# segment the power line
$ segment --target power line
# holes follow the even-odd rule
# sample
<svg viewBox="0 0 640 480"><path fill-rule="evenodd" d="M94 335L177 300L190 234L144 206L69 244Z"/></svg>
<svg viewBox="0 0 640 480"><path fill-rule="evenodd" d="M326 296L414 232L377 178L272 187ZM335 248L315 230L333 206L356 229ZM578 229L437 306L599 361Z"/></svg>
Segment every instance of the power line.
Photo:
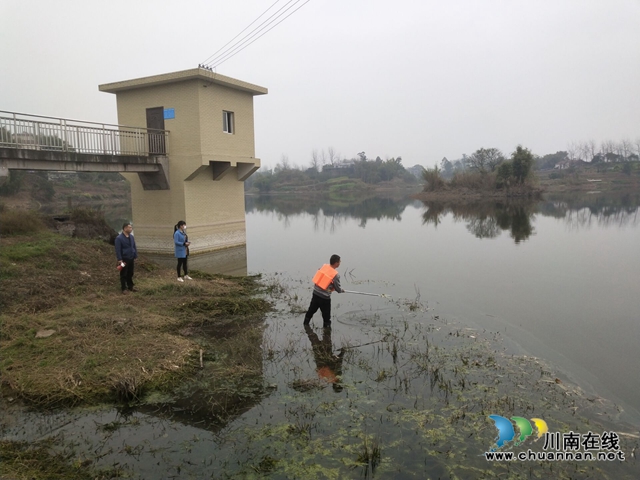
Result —
<svg viewBox="0 0 640 480"><path fill-rule="evenodd" d="M225 51L202 65L206 68L210 69L215 68L234 56L238 53L243 50L274 28L288 18L305 5L312 0L307 0L269 28L264 30L270 25L298 4L302 0L297 0L291 5L287 7L293 0L290 1L273 14L250 32ZM267 11L274 6L272 5ZM240 35L239 33L234 39ZM232 39L227 45L233 41ZM265 11L261 16L264 15Z"/></svg>
<svg viewBox="0 0 640 480"><path fill-rule="evenodd" d="M289 1L266 19L262 23L246 34L239 40L237 41L230 47L207 63L208 66L212 66L233 52L238 51L241 46L247 43L250 39L254 37L298 3L301 0L289 0ZM293 5L289 5L292 3L293 1Z"/></svg>
<svg viewBox="0 0 640 480"><path fill-rule="evenodd" d="M219 59L213 67L214 68L220 65L240 52L260 38L281 23L311 0L306 0L304 3L294 10L281 20L265 31L260 35L234 53L229 55L225 58Z"/></svg>
<svg viewBox="0 0 640 480"><path fill-rule="evenodd" d="M205 60L202 64L205 65L213 58L222 50L234 40L250 27L275 5L281 0L277 0L270 6L252 22L234 37L217 51Z"/></svg>
<svg viewBox="0 0 640 480"><path fill-rule="evenodd" d="M212 64L216 64L216 66L245 48L253 42L247 43L263 31L265 34L268 30L264 31L266 28L302 0L290 0L286 5L268 19L264 21L261 25L257 27L234 45L234 46L210 62ZM286 6L293 1L293 5ZM256 40L263 35L259 35ZM272 27L273 29L277 24ZM280 11L284 9L284 11Z"/></svg>

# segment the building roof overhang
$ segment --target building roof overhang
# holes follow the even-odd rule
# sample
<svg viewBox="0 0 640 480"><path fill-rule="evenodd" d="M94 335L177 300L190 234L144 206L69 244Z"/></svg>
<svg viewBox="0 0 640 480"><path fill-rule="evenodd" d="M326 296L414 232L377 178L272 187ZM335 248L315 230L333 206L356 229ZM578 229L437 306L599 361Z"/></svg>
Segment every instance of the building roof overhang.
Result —
<svg viewBox="0 0 640 480"><path fill-rule="evenodd" d="M249 93L253 95L262 95L268 93L268 89L263 87L246 82L226 76L201 68L192 69L157 75L99 85L99 90L104 92L113 93L117 93L129 90L192 80L201 80L205 82L217 84Z"/></svg>

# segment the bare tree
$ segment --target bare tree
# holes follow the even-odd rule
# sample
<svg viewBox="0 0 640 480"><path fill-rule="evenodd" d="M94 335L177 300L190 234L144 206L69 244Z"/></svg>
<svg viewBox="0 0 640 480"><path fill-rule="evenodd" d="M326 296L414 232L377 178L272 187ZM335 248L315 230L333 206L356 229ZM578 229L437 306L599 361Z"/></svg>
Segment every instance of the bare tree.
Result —
<svg viewBox="0 0 640 480"><path fill-rule="evenodd" d="M570 162L571 161L575 160L577 156L578 152L578 145L576 142L572 141L568 146L567 151Z"/></svg>
<svg viewBox="0 0 640 480"><path fill-rule="evenodd" d="M637 137L635 141L636 153L640 158L640 137Z"/></svg>
<svg viewBox="0 0 640 480"><path fill-rule="evenodd" d="M578 159L585 161L588 161L589 157L590 151L589 143L587 141L583 142L579 142L577 149Z"/></svg>
<svg viewBox="0 0 640 480"><path fill-rule="evenodd" d="M328 161L333 167L338 160L339 155L337 155L333 147L330 146L328 149Z"/></svg>
<svg viewBox="0 0 640 480"><path fill-rule="evenodd" d="M601 143L601 152L604 156L605 155L609 153L614 153L615 149L615 144L616 143L611 140L606 140Z"/></svg>
<svg viewBox="0 0 640 480"><path fill-rule="evenodd" d="M465 155L467 154L462 154L462 158L460 160L461 163L463 168L461 169L466 170L468 167L469 169L469 156Z"/></svg>
<svg viewBox="0 0 640 480"><path fill-rule="evenodd" d="M469 158L469 167L481 173L486 173L490 171L494 171L500 163L501 163L505 160L504 156L500 150L496 148L481 148L472 154Z"/></svg>
<svg viewBox="0 0 640 480"><path fill-rule="evenodd" d="M620 145L624 159L626 161L633 151L633 146L630 140L628 139L623 139L620 143Z"/></svg>
<svg viewBox="0 0 640 480"><path fill-rule="evenodd" d="M311 158L310 167L316 171L316 172L319 171L320 163L320 162L317 149L313 149L312 151Z"/></svg>
<svg viewBox="0 0 640 480"><path fill-rule="evenodd" d="M595 156L597 152L597 145L595 141L596 140L591 139L587 141L588 151L589 152L588 157L588 161L592 161Z"/></svg>
<svg viewBox="0 0 640 480"><path fill-rule="evenodd" d="M281 157L281 161L277 166L276 164L276 169L282 170L283 171L290 170L291 168L289 159L288 155L284 154L283 153Z"/></svg>

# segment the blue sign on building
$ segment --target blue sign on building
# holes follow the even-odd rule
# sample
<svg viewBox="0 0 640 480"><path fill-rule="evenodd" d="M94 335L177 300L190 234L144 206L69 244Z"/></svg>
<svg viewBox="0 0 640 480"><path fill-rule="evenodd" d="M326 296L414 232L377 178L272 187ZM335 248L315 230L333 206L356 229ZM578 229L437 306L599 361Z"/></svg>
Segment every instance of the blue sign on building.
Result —
<svg viewBox="0 0 640 480"><path fill-rule="evenodd" d="M165 108L164 111L164 119L175 119L175 109L173 108Z"/></svg>

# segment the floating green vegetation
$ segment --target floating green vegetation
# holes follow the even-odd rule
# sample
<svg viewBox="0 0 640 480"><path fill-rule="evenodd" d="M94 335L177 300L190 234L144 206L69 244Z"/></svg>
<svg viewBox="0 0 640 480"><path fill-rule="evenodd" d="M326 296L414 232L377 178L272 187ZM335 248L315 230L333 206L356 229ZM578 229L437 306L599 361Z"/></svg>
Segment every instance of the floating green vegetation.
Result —
<svg viewBox="0 0 640 480"><path fill-rule="evenodd" d="M300 303L302 300L298 294L294 292L289 284L277 274L268 278L263 281L264 286L263 291L270 300L274 300L286 305L286 308L290 314L296 315L305 313L307 309Z"/></svg>
<svg viewBox="0 0 640 480"><path fill-rule="evenodd" d="M449 325L434 318L427 324L416 322L375 329L372 334L383 340L364 347L344 345L345 353L338 380L343 390L323 388L331 383L320 377L320 364L311 363L309 355L300 350L285 356L265 357L265 369L277 368L279 377L287 378L287 383L262 403L262 409L271 415L253 425L248 421L228 435L220 446L233 445L239 460L237 466L225 465L226 478L248 477L263 471L259 467L268 458L268 474L276 478L353 478L356 471L358 477L473 478L579 478L591 476L602 478L629 478L637 464L631 454L638 445L621 435L622 450L626 450L628 459L626 463L596 462L487 462L483 453L493 448L497 434L488 414L544 418L553 432L582 432L611 429L594 421L598 403L576 387L566 385L551 374L551 369L536 358L506 355L501 347L499 334L484 336L478 332ZM510 445L509 450L527 449L542 451L542 441L530 437L519 446ZM313 380L313 368L318 370L319 379Z"/></svg>
<svg viewBox="0 0 640 480"><path fill-rule="evenodd" d="M55 453L51 450L55 444L54 438L33 443L0 440L0 477L15 480L29 480L39 478L45 478L49 480L104 480L121 477L122 470L118 468L98 469L92 466L93 460L80 457L75 457L73 453Z"/></svg>

